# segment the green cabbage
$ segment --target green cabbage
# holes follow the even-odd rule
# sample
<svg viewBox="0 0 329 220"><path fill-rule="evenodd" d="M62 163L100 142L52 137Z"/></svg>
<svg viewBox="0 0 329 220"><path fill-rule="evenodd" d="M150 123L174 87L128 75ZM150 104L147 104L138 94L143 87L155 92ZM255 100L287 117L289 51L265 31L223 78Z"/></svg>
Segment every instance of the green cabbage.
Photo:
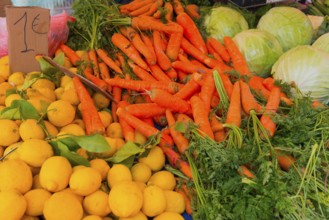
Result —
<svg viewBox="0 0 329 220"><path fill-rule="evenodd" d="M262 77L266 77L270 75L272 66L276 61L283 53L282 47L277 39L273 35L266 31L255 29L250 29L241 32L236 35L233 39L236 44L244 56L248 64L250 71L254 74Z"/></svg>
<svg viewBox="0 0 329 220"><path fill-rule="evenodd" d="M261 17L257 25L257 29L265 30L269 32L275 36L279 41L284 51L286 51L296 46L301 45L307 45L311 44L313 36L313 29L312 24L310 20L303 12L298 9L291 7L282 6L280 7L273 7L266 13Z"/></svg>
<svg viewBox="0 0 329 220"><path fill-rule="evenodd" d="M204 17L204 24L206 28L206 32L207 32L209 36L213 37L218 40L218 41L223 42L222 40L224 36L228 36L233 37L238 33L249 28L248 24L246 20L238 11L228 7L220 6L221 7L216 7L212 8L210 12Z"/></svg>
<svg viewBox="0 0 329 220"><path fill-rule="evenodd" d="M312 45L312 46L322 50L329 53L329 33L328 33L321 35Z"/></svg>
<svg viewBox="0 0 329 220"><path fill-rule="evenodd" d="M273 78L277 80L281 80L288 83L295 82L297 86L302 93L306 95L310 95L314 99L324 103L328 103L329 99L329 53L323 51L309 45L302 45L291 49L283 54L273 66L272 69Z"/></svg>

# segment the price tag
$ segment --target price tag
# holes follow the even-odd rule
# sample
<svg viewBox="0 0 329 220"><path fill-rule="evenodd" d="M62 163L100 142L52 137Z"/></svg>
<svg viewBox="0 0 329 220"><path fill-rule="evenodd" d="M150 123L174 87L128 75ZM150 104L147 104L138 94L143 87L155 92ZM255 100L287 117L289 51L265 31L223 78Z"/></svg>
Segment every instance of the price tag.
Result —
<svg viewBox="0 0 329 220"><path fill-rule="evenodd" d="M39 71L40 67L38 63L35 59L35 56L39 54L48 55L48 34L50 23L50 10L48 9L37 7L23 7L7 6L5 10L6 10L6 15L8 35L8 47L9 63L11 72L15 72L19 71L27 73L34 71Z"/></svg>

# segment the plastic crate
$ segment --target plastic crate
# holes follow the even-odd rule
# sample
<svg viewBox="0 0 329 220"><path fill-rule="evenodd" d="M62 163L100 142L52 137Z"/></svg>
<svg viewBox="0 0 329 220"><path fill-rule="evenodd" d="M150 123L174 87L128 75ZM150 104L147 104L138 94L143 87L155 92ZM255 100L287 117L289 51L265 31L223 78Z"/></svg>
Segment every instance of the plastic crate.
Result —
<svg viewBox="0 0 329 220"><path fill-rule="evenodd" d="M58 14L60 13L64 10L68 12L69 14L71 11L71 5L73 4L74 0L12 0L13 5L16 6L36 6L50 9L51 16L52 15Z"/></svg>

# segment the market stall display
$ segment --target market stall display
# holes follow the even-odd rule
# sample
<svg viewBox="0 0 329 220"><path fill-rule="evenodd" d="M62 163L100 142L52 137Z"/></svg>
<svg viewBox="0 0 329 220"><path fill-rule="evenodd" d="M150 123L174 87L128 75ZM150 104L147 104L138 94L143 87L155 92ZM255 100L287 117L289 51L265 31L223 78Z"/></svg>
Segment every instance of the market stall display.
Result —
<svg viewBox="0 0 329 220"><path fill-rule="evenodd" d="M145 219L164 220L187 219L329 219L329 193L327 188L329 148L328 69L328 54L318 42L326 37L325 33L326 17L316 28L307 13L291 6L270 5L251 12L228 3L202 5L192 1L133 0L126 4L119 4L110 0L77 0L72 3L70 15L65 14L64 33L58 25L59 34L55 35L51 53L37 55L35 59L42 71L24 72L11 72L7 55L0 57L0 210L0 219L34 218L39 219ZM224 19L215 10L228 12ZM271 24L271 17L276 17L278 25ZM290 11L289 16L281 11Z"/></svg>

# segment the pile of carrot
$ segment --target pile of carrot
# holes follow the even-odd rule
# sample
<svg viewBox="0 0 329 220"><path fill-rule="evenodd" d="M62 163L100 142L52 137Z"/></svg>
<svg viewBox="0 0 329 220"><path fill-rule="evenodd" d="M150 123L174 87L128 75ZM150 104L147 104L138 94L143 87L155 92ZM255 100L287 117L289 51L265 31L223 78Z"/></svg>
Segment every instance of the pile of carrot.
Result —
<svg viewBox="0 0 329 220"><path fill-rule="evenodd" d="M84 60L92 63L84 69L85 77L112 93L115 100L111 106L114 120L120 122L126 141L134 141L133 133L135 129L147 137L161 134L160 144L170 164L179 169L188 177L192 178L191 170L184 154L189 145L189 140L181 133L174 129L177 122L188 123L192 122L196 124L201 134L219 142L227 139L231 129L240 127L243 118L255 113L266 132L265 136L271 138L275 133L276 125L273 119L282 101L289 105L291 101L274 82L272 78L261 78L252 74L245 59L231 37L225 36L222 42L214 38L203 36L194 21L200 17L197 5L185 5L179 0L166 1L158 0L135 0L128 4L120 6L120 12L124 15L131 16L132 25L123 25L119 27L117 32L112 35L111 41L116 49L111 56L103 48L88 52ZM73 64L79 65L81 58L77 58L75 52L68 49L67 44L60 47ZM219 94L215 86L214 71L217 71L224 88L225 94ZM225 111L217 108L224 95L229 99L229 106ZM291 163L282 165L287 170L295 160L287 160L288 156L281 155L276 159ZM249 177L254 177L245 165L238 171ZM254 94L261 96L266 102L261 104ZM230 71L236 72L240 77L230 73ZM139 79L133 79L132 75Z"/></svg>

